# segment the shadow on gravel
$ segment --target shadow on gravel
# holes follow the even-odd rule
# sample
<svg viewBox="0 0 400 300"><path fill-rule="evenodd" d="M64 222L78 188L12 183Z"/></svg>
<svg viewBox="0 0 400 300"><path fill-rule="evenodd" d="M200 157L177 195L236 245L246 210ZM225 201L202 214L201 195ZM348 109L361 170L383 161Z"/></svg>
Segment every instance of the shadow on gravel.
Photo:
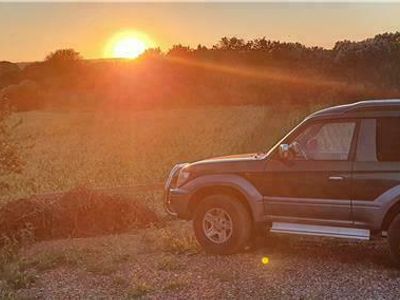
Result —
<svg viewBox="0 0 400 300"><path fill-rule="evenodd" d="M277 236L279 235L271 236L264 238L260 238L257 242L256 251L265 255L271 255L278 254L282 256L295 259L300 258L306 260L311 260L338 263L357 265L374 265L381 268L399 270L394 267L390 258L386 240L380 239L369 241L358 241L329 238L293 236L285 235Z"/></svg>

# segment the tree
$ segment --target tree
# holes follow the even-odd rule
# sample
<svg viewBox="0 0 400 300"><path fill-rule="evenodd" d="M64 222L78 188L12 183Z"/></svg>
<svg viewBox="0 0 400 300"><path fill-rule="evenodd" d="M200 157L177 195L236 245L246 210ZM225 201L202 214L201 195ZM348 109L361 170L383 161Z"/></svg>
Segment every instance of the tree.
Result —
<svg viewBox="0 0 400 300"><path fill-rule="evenodd" d="M156 57L160 57L162 54L162 52L160 48L158 47L154 48L150 48L146 49L142 55L140 56L141 58Z"/></svg>
<svg viewBox="0 0 400 300"><path fill-rule="evenodd" d="M180 44L176 45L173 45L171 49L168 51L167 55L170 56L182 57L186 57L190 56L191 53L192 55L193 50L188 46L184 46Z"/></svg>
<svg viewBox="0 0 400 300"><path fill-rule="evenodd" d="M73 49L60 49L53 52L46 56L45 61L48 64L56 66L67 66L73 64L80 63L82 60L82 58L79 52L78 52Z"/></svg>
<svg viewBox="0 0 400 300"><path fill-rule="evenodd" d="M266 37L262 37L264 38L256 39L253 42L253 49L255 50L259 50L266 51L270 50L271 47L273 43L269 40L266 39Z"/></svg>
<svg viewBox="0 0 400 300"><path fill-rule="evenodd" d="M40 73L42 78L46 83L47 86L54 88L71 88L77 85L82 81L81 79L84 75L86 70L85 65L81 56L78 52L73 49L60 49L51 53L46 57L44 62L40 66Z"/></svg>
<svg viewBox="0 0 400 300"><path fill-rule="evenodd" d="M218 44L214 46L215 49L226 50L246 50L250 48L251 48L251 42L249 43L247 43L242 39L234 37L229 38L227 37L223 37L218 43Z"/></svg>
<svg viewBox="0 0 400 300"><path fill-rule="evenodd" d="M200 52L204 52L208 51L208 48L205 46L201 44L198 44L197 49L196 47L196 51Z"/></svg>
<svg viewBox="0 0 400 300"><path fill-rule="evenodd" d="M44 63L43 62L44 69L46 69L50 76L58 76L65 77L63 76L69 77L72 73L76 73L81 68L83 61L81 56L78 52L73 49L60 49L53 52L46 56Z"/></svg>
<svg viewBox="0 0 400 300"><path fill-rule="evenodd" d="M397 87L400 80L400 31L393 33L386 33L377 35L373 38L371 38L357 42L347 41L340 41L336 43L333 49L334 61L338 68L345 72L353 81L369 81L387 87Z"/></svg>

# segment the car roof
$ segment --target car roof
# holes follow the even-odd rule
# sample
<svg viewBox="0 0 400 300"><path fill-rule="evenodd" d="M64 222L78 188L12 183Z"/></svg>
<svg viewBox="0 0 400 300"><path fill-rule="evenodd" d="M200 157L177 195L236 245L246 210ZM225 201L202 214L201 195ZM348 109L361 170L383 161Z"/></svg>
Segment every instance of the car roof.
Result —
<svg viewBox="0 0 400 300"><path fill-rule="evenodd" d="M332 118L363 117L391 116L395 116L400 115L400 99L387 99L383 100L374 100L362 101L349 104L342 105L330 107L320 110L310 115L307 119L312 118Z"/></svg>

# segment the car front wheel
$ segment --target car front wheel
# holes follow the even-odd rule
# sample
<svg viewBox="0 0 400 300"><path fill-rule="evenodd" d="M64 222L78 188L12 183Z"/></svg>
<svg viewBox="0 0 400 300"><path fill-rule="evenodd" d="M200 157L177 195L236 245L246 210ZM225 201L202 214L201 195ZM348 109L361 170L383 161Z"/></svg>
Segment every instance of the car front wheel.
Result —
<svg viewBox="0 0 400 300"><path fill-rule="evenodd" d="M195 236L200 244L206 252L214 254L230 254L238 252L244 249L250 241L252 229L252 220L249 212L245 205L233 197L221 194L219 195L212 195L205 198L199 205L195 213L193 221Z"/></svg>

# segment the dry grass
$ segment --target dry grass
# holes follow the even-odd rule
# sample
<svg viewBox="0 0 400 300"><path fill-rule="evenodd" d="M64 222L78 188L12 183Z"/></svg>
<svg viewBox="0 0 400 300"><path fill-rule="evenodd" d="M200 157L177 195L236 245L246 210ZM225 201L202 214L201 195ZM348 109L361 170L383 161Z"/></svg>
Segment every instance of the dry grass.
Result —
<svg viewBox="0 0 400 300"><path fill-rule="evenodd" d="M168 255L161 257L159 262L158 265L158 270L169 271L181 270L184 269L184 266L177 260L175 256L171 255Z"/></svg>
<svg viewBox="0 0 400 300"><path fill-rule="evenodd" d="M13 297L14 293L24 289L28 289L37 283L43 275L60 269L69 270L78 270L87 276L99 276L109 278L114 286L118 286L126 291L127 298L134 298L141 297L149 293L154 289L151 284L136 276L123 276L119 273L124 266L135 265L141 257L153 252L156 256L152 262L155 271L161 271L167 274L171 272L180 272L186 268L180 263L175 255L193 253L198 253L198 247L193 238L190 226L188 224L172 222L163 228L153 228L142 230L130 235L120 236L105 236L93 239L75 239L43 242L32 246L25 244L11 243L2 248L0 252L1 263L0 268L0 282L1 298ZM179 281L166 282L165 289L170 290L176 290L183 286ZM182 239L181 243L177 243L177 239ZM177 231L177 236L172 235Z"/></svg>
<svg viewBox="0 0 400 300"><path fill-rule="evenodd" d="M35 193L66 191L80 185L103 188L164 181L171 167L178 162L198 160L209 157L237 153L262 151L272 145L285 132L309 112L308 108L283 107L279 109L263 106L242 106L238 107L207 107L188 109L159 110L136 112L111 112L107 114L103 112L71 112L39 111L17 114L14 118L21 118L22 124L17 128L15 138L24 144L30 146L22 156L27 163L23 174L8 178L11 186L9 192L0 196L0 200L15 199L29 196ZM159 214L164 212L159 202L160 193L140 193L139 197L143 198L147 205Z"/></svg>
<svg viewBox="0 0 400 300"><path fill-rule="evenodd" d="M144 296L152 291L152 288L146 283L142 282L135 284L135 287L129 289L127 295L126 299L133 299L140 298Z"/></svg>
<svg viewBox="0 0 400 300"><path fill-rule="evenodd" d="M36 271L31 269L27 266L25 261L23 257L18 254L20 248L29 244L31 242L28 240L22 240L18 241L10 239L5 239L5 242L0 249L0 299L14 298L12 291L27 287L36 281L37 275Z"/></svg>
<svg viewBox="0 0 400 300"><path fill-rule="evenodd" d="M191 254L198 253L200 250L199 244L197 242L194 236L190 223L183 221L172 222L172 225L168 226L155 230L150 230L144 231L142 237L141 241L148 251L163 251L164 253L179 254Z"/></svg>

